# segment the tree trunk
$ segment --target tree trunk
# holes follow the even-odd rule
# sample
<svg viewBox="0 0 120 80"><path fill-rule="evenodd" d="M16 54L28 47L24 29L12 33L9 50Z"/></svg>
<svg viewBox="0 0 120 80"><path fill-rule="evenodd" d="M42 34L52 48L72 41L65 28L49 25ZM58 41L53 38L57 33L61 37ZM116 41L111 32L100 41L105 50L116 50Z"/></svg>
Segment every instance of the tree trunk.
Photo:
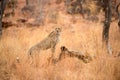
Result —
<svg viewBox="0 0 120 80"><path fill-rule="evenodd" d="M104 23L102 36L104 44L105 44L108 50L108 53L111 54L112 54L111 48L109 42L109 31L111 19L111 0L103 0L104 2L105 16L105 22Z"/></svg>
<svg viewBox="0 0 120 80"><path fill-rule="evenodd" d="M8 0L1 0L0 9L0 38L2 35L2 19L4 12L6 4Z"/></svg>

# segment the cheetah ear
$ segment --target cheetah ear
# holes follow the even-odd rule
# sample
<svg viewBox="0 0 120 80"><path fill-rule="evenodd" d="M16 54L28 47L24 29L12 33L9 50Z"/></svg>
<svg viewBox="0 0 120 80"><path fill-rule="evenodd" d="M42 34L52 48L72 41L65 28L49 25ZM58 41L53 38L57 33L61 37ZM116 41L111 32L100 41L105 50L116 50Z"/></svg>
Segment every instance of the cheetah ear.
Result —
<svg viewBox="0 0 120 80"><path fill-rule="evenodd" d="M65 50L65 46L61 46L61 51L64 51Z"/></svg>
<svg viewBox="0 0 120 80"><path fill-rule="evenodd" d="M62 27L57 28L60 30L58 31L62 31Z"/></svg>
<svg viewBox="0 0 120 80"><path fill-rule="evenodd" d="M62 27L59 27L60 31L62 31Z"/></svg>

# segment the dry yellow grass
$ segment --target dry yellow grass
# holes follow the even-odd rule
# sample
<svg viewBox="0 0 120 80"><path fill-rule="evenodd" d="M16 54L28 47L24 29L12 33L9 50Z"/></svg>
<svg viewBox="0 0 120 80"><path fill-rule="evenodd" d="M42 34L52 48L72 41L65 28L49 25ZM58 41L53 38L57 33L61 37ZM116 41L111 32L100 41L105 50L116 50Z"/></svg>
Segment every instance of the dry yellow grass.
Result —
<svg viewBox="0 0 120 80"><path fill-rule="evenodd" d="M5 30L2 38L0 42L0 68L0 80L119 80L120 78L120 57L113 57L119 52L120 48L119 43L120 45L120 36L117 30L117 26L114 22L112 25L113 26L110 32L111 38L110 36L110 41L112 45L114 51L113 55L108 55L105 50L102 46L102 38L101 40L102 27L101 29L102 24L98 23L96 24L82 20L78 23L72 24L71 19L69 19L66 24L62 26L62 30L60 42L57 46L56 52L54 58L58 58L60 51L60 46L64 45L65 46L72 50L80 51L86 54L86 53L89 54L93 57L93 61L89 62L91 63L86 64L76 58L67 58L63 60L62 60L56 64L52 64L48 65L47 59L51 56L51 51L47 50L48 51L42 51L39 55L39 59L38 57L35 61L34 59L34 64L30 64L29 62L26 62L27 58L27 52L29 48L30 47L41 40L51 32L51 31L54 27L54 25L49 24L42 27L36 28L30 28L24 27L20 28L12 27ZM16 58L17 57L21 58L20 59L20 63L17 63ZM61 22L59 25L65 24Z"/></svg>
<svg viewBox="0 0 120 80"><path fill-rule="evenodd" d="M118 31L118 27L116 22L111 23L110 36L110 42L113 50L113 54L112 55L108 55L106 51L102 45L102 26L103 26L101 22L95 23L91 22L81 19L81 16L77 15L74 16L68 15L61 11L59 11L59 16L57 19L57 23L47 23L43 26L37 27L33 27L29 28L29 26L25 25L22 27L11 27L4 30L3 33L2 39L0 41L0 80L120 80L120 56L117 56L120 51L120 36ZM48 61L47 60L50 56L51 55L51 51L50 50L44 51L38 54L36 54L40 56L36 57L32 65L27 60L27 52L30 47L38 42L42 40L57 26L61 26L62 28L61 38L59 43L58 43L56 51L54 55L55 58L58 58L60 52L60 48L61 46L65 46L71 50L80 51L85 54L89 54L93 59L91 62L86 64L82 61L76 58L66 58L55 64L52 64L48 65ZM18 63L16 59L18 56L20 60L20 62Z"/></svg>

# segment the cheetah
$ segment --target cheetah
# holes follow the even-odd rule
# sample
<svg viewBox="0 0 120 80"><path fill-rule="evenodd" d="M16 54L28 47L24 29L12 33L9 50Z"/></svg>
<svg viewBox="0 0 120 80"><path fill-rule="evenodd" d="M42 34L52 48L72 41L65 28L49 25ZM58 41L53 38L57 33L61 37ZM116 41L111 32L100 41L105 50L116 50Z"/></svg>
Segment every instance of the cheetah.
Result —
<svg viewBox="0 0 120 80"><path fill-rule="evenodd" d="M57 61L56 59L56 63L57 62L67 57L74 57L79 58L77 59L84 61L82 62L87 63L93 59L89 56L86 56L79 52L73 51L69 51L65 46L61 46L61 52Z"/></svg>
<svg viewBox="0 0 120 80"><path fill-rule="evenodd" d="M40 53L41 50L44 50L51 49L52 55L53 56L54 51L55 53L56 46L59 41L60 34L61 32L61 28L55 28L54 31L53 31L44 39L30 48L28 51L28 55L32 57L33 53L37 53L35 52Z"/></svg>

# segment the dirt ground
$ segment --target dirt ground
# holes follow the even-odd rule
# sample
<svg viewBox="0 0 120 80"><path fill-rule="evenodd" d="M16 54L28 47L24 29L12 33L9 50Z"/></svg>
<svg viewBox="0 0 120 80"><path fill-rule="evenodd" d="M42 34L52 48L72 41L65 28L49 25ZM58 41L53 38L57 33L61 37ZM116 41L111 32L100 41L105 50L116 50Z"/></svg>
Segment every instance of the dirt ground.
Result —
<svg viewBox="0 0 120 80"><path fill-rule="evenodd" d="M3 19L3 21L9 22L13 23L11 24L13 25L6 28L3 28L3 35L1 40L0 41L0 80L120 80L120 34L119 29L117 23L117 21L113 21L111 24L110 31L110 39L109 39L113 52L112 56L108 54L105 48L102 44L102 28L103 24L102 22L104 19L103 14L98 15L100 21L94 22L82 18L81 14L71 15L66 13L65 10L64 4L62 3L58 5L54 2L49 3L49 5L46 5L45 10L45 16L44 23L40 25L34 25L35 20L36 21L34 17L33 16L32 18L30 14L25 14L20 10L24 7L25 3L24 0L19 0L18 2L18 6L15 10L15 16L11 16ZM51 50L49 50L41 51L35 59L33 63L31 65L27 60L28 55L27 53L30 47L42 40L56 27L61 27L62 31L60 36L60 40L56 47L55 53L54 54L54 58L58 58L60 53L60 47L65 45L68 49L81 52L84 54L88 54L92 57L92 61L88 63L84 63L84 62L76 58L72 58L68 57L55 64L48 64L48 58L52 55ZM17 62L17 58L19 58L19 63ZM20 20L26 20L26 22L22 21ZM50 16L53 15L52 17Z"/></svg>

